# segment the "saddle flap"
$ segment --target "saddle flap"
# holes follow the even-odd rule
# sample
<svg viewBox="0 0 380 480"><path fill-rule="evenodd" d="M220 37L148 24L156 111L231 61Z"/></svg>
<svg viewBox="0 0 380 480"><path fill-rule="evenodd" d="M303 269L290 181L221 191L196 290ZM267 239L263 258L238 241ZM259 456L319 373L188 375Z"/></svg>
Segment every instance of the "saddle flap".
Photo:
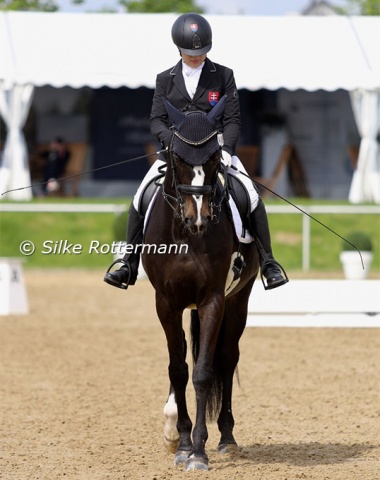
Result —
<svg viewBox="0 0 380 480"><path fill-rule="evenodd" d="M158 175L151 180L146 186L141 195L138 208L138 212L145 217L149 208L151 202L157 190L162 183L164 179L163 175Z"/></svg>
<svg viewBox="0 0 380 480"><path fill-rule="evenodd" d="M242 221L243 227L247 230L249 230L250 206L250 199L249 194L242 182L234 175L228 174L227 187L228 191L235 203Z"/></svg>

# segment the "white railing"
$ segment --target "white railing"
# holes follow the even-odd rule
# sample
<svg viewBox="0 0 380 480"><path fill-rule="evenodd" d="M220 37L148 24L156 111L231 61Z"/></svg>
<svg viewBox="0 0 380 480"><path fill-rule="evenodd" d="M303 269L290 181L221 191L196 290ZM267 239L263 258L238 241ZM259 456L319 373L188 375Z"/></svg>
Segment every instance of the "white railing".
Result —
<svg viewBox="0 0 380 480"><path fill-rule="evenodd" d="M126 206L122 204L92 204L70 203L63 204L59 203L6 203L0 204L0 212L19 212L82 213L119 213L125 210ZM283 206L267 205L266 210L268 214L299 214L303 216L302 225L302 267L303 271L309 271L310 267L310 258L311 230L310 226L311 218L300 211L291 206ZM345 206L301 205L298 206L309 215L326 214L361 214L380 215L380 206L363 206L359 205Z"/></svg>
<svg viewBox="0 0 380 480"><path fill-rule="evenodd" d="M40 203L42 204L34 203L7 203L1 204L0 202L0 212L14 212L53 213L119 213L126 210L126 205L120 204L92 204L70 203Z"/></svg>
<svg viewBox="0 0 380 480"><path fill-rule="evenodd" d="M289 205L290 206L266 206L267 213L272 214L299 214L303 216L302 221L302 267L303 271L310 271L310 256L311 234L311 218L300 211ZM313 205L307 206L299 205L300 208L310 215L325 214L369 214L380 215L380 206L362 206L358 205L354 206L329 206Z"/></svg>

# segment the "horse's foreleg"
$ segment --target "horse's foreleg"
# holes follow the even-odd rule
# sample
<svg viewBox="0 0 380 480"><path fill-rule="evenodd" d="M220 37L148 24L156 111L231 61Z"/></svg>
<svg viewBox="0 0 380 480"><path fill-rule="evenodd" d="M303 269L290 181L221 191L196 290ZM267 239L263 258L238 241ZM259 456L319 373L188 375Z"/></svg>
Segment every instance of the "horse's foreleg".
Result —
<svg viewBox="0 0 380 480"><path fill-rule="evenodd" d="M176 427L179 434L179 441L177 449L175 453L175 464L185 463L192 449L191 433L192 427L192 423L188 414L186 398L186 387L189 379L188 366L184 359L180 360L179 356L170 354L171 347L169 350L170 359L169 368L169 376L174 393L170 395L169 399L171 403L172 414L175 410L175 403L177 407L177 422Z"/></svg>
<svg viewBox="0 0 380 480"><path fill-rule="evenodd" d="M170 453L175 453L178 447L180 439L179 433L177 428L178 414L178 409L173 388L171 386L168 398L163 411L166 419L164 429L164 442L167 449Z"/></svg>
<svg viewBox="0 0 380 480"><path fill-rule="evenodd" d="M245 327L247 312L247 296L251 290L246 289L237 295L237 297L226 301L223 326L220 335L220 339L217 363L222 380L223 385L222 402L221 410L217 421L219 430L221 434L220 442L218 446L218 452L222 454L236 451L237 444L233 435L234 421L232 410L232 399L233 379L235 370L238 363L240 354L239 349L239 341Z"/></svg>
<svg viewBox="0 0 380 480"><path fill-rule="evenodd" d="M180 440L179 432L177 428L178 414L178 409L175 397L175 393L172 384L170 384L170 388L168 398L166 403L164 407L164 413L166 420L164 428L164 442L167 449L170 453L175 453L178 448ZM185 332L183 332L183 355L186 360L187 353L187 344L185 336ZM184 459L180 462L179 455L176 455L176 463L185 463L186 459Z"/></svg>
<svg viewBox="0 0 380 480"><path fill-rule="evenodd" d="M186 463L186 470L208 470L208 458L205 451L205 445L208 438L208 432L206 424L206 412L208 399L213 380L213 357L221 323L223 318L224 300L224 295L220 296L214 295L213 300L207 307L199 307L198 310L200 321L199 344L199 354L193 372L193 380L196 396L196 406L197 408L195 425L193 431L193 449Z"/></svg>
<svg viewBox="0 0 380 480"><path fill-rule="evenodd" d="M232 363L222 362L220 366L223 370L222 378L223 386L222 406L217 423L221 436L218 448L219 453L223 454L236 451L237 444L233 435L234 419L232 412L232 391L234 370L238 361L234 359L230 362Z"/></svg>
<svg viewBox="0 0 380 480"><path fill-rule="evenodd" d="M168 400L164 408L164 413L166 417L166 421L164 429L164 434L165 444L169 451L173 452L175 449L175 463L177 464L185 462L192 448L191 435L192 423L188 414L186 399L186 388L189 376L188 370L188 366L185 359L186 351L186 347L182 325L182 313L174 313L158 306L157 311L166 335L169 354L169 377L171 384Z"/></svg>

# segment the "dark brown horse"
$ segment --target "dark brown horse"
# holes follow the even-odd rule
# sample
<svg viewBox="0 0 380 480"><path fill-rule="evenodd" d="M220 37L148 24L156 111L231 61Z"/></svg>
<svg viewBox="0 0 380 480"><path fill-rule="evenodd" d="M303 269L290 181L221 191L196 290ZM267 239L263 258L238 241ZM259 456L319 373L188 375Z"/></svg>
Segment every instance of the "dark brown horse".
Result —
<svg viewBox="0 0 380 480"><path fill-rule="evenodd" d="M239 358L239 340L245 328L249 295L258 272L258 256L255 244L239 244L229 209L221 160L220 137L215 129L216 120L224 112L222 99L208 115L201 112L181 113L167 103L169 116L174 126L174 134L168 153L168 164L161 192L157 197L146 230L144 243L151 245L169 245L188 246L182 252L161 254L143 253L143 265L156 292L156 310L166 335L169 354L170 393L164 411L166 418L164 432L166 447L175 454L175 464L186 464L186 470L208 469L208 460L205 450L208 433L206 425L206 417L216 418L221 435L218 449L221 454L237 447L233 434L234 420L231 408L231 400L234 374ZM194 428L188 413L186 399L186 388L189 376L186 360L186 341L183 326L183 313L186 308L191 308L191 326L194 364L192 379L196 394L196 416Z"/></svg>

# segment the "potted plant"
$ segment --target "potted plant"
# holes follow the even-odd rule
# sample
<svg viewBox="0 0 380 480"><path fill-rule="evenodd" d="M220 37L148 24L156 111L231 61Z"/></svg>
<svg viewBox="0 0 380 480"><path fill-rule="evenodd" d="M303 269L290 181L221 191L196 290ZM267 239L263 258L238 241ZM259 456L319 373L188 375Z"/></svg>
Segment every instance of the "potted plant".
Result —
<svg viewBox="0 0 380 480"><path fill-rule="evenodd" d="M346 238L352 245L346 242L343 242L343 248L340 254L340 260L342 264L345 278L353 280L364 279L368 276L373 257L373 247L371 239L365 232L359 231L349 232ZM359 253L354 246L359 250L363 261L363 265ZM364 269L362 268L364 263Z"/></svg>
<svg viewBox="0 0 380 480"><path fill-rule="evenodd" d="M117 214L114 220L113 225L113 230L114 246L113 253L114 261L123 257L126 250L127 243L126 240L126 235L128 220L129 210ZM147 276L144 270L141 262L140 261L138 279L147 278Z"/></svg>

